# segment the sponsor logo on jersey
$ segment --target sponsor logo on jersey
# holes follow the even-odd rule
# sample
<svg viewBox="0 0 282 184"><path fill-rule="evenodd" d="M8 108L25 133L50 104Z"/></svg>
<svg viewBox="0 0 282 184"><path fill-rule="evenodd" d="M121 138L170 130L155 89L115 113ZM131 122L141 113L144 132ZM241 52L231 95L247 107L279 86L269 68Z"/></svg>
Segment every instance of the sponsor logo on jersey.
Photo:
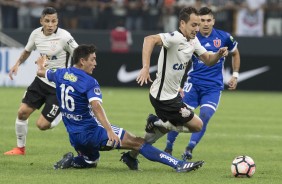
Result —
<svg viewBox="0 0 282 184"><path fill-rule="evenodd" d="M221 46L221 40L219 39L215 39L214 41L213 39L214 46L218 48Z"/></svg>
<svg viewBox="0 0 282 184"><path fill-rule="evenodd" d="M67 72L65 73L63 78L66 80L68 80L72 82L76 82L77 80L77 76L76 76L72 73L68 74L70 73Z"/></svg>
<svg viewBox="0 0 282 184"><path fill-rule="evenodd" d="M186 65L177 63L173 65L173 69L176 70L184 70Z"/></svg>
<svg viewBox="0 0 282 184"><path fill-rule="evenodd" d="M174 70L184 70L188 64L188 62L184 62L186 63L181 64L183 63L178 64L180 63L178 63L174 64L173 67Z"/></svg>
<svg viewBox="0 0 282 184"><path fill-rule="evenodd" d="M94 93L97 95L101 95L101 93L100 88L94 88Z"/></svg>

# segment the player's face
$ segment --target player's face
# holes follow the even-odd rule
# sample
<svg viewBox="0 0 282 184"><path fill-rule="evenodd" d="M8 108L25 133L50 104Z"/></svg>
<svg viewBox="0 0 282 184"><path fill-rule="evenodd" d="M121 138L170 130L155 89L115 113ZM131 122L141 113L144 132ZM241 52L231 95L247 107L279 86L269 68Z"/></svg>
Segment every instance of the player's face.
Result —
<svg viewBox="0 0 282 184"><path fill-rule="evenodd" d="M47 36L51 35L52 34L56 31L58 23L58 19L57 14L48 14L43 17L41 17L40 22L43 27L43 33Z"/></svg>
<svg viewBox="0 0 282 184"><path fill-rule="evenodd" d="M94 53L90 54L88 58L86 59L88 60L84 60L83 65L83 69L86 73L91 74L92 74L93 71L97 64L96 59L96 55L97 54Z"/></svg>
<svg viewBox="0 0 282 184"><path fill-rule="evenodd" d="M211 15L204 15L200 16L200 22L201 20L200 26L200 30L201 34L206 36L210 35L211 32L214 25L215 21L214 17Z"/></svg>
<svg viewBox="0 0 282 184"><path fill-rule="evenodd" d="M181 21L181 23L180 27L184 28L182 29L180 30L182 30L184 35L188 40L193 39L195 38L197 33L199 30L200 21L200 17L195 14L191 14L190 16L190 20L186 23L183 21Z"/></svg>

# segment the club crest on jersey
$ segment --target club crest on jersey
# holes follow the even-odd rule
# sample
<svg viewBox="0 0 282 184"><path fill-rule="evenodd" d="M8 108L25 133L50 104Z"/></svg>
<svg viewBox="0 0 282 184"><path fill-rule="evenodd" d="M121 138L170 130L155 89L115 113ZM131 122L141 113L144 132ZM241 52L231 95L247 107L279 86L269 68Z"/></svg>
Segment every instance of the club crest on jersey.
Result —
<svg viewBox="0 0 282 184"><path fill-rule="evenodd" d="M55 51L58 43L57 41L50 41L50 49L53 51Z"/></svg>
<svg viewBox="0 0 282 184"><path fill-rule="evenodd" d="M213 39L214 46L218 48L221 46L221 40L219 39L215 39L214 41Z"/></svg>

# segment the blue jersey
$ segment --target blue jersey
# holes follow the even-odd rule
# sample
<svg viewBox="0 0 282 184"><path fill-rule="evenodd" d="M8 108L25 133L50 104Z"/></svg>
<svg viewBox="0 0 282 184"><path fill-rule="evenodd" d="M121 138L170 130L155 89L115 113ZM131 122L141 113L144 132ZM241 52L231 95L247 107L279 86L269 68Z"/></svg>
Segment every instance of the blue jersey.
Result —
<svg viewBox="0 0 282 184"><path fill-rule="evenodd" d="M188 71L188 75L187 82L192 84L195 85L209 87L216 89L223 90L224 88L223 77L223 73L225 58L221 58L215 65L211 66L206 66L199 58L194 55L193 54L192 61L192 66L190 70ZM201 45L205 47L207 51L215 53L222 47L228 47L229 52L233 52L237 47L237 43L230 34L224 31L218 30L213 28L212 32L211 33L208 37L202 36L200 32L197 33L197 36L201 44Z"/></svg>
<svg viewBox="0 0 282 184"><path fill-rule="evenodd" d="M94 100L98 100L102 102L102 96L99 84L98 84L97 80L92 77L82 70L72 67L71 68L57 69L47 70L46 77L49 81L53 81L56 85L56 91L57 97L59 102L63 120L67 130L70 133L77 133L86 132L93 129L100 125L97 119L96 119L89 103Z"/></svg>

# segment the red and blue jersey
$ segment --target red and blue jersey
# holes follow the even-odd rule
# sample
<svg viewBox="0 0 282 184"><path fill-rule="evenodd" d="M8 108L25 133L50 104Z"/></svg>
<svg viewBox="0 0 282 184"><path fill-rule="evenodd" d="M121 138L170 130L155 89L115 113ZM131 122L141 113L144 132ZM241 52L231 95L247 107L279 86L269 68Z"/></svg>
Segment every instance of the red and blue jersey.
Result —
<svg viewBox="0 0 282 184"><path fill-rule="evenodd" d="M191 68L188 72L188 77L187 82L192 84L195 85L209 87L213 87L211 88L216 89L224 90L223 75L225 58L223 57L214 65L213 66L209 66L205 65L203 61L200 60L197 56L193 55L192 60L192 64ZM237 43L238 44L230 34L224 31L216 29L213 28L213 29L210 35L206 37L200 34L202 33L198 32L197 37L199 40L202 46L209 52L211 52L216 53L219 49L223 47L227 47L229 51L229 52L233 52L237 47Z"/></svg>

